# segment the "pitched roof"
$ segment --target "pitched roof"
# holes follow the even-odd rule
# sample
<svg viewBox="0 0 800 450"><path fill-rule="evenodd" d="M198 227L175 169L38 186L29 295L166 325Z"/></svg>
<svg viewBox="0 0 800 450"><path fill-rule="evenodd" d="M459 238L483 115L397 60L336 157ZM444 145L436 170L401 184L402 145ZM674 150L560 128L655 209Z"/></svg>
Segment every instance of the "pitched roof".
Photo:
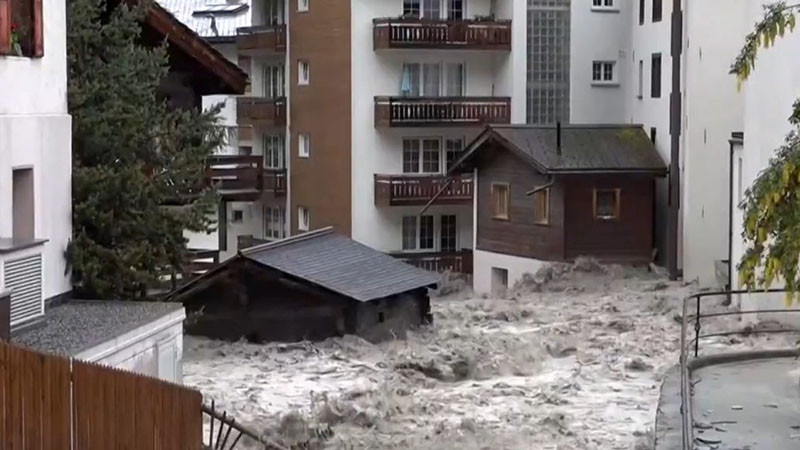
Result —
<svg viewBox="0 0 800 450"><path fill-rule="evenodd" d="M233 261L244 259L350 298L363 302L382 298L425 287L433 287L440 281L437 275L410 265L382 252L376 250L336 233L330 227L246 249L219 267L194 280L171 294L171 298L190 290L192 285L216 274Z"/></svg>
<svg viewBox="0 0 800 450"><path fill-rule="evenodd" d="M154 2L148 11L146 22L154 31L167 38L170 44L194 60L205 70L205 74L219 80L219 84L201 90L203 95L218 94L243 94L247 83L247 74L229 60L200 36L179 17L175 16L173 12Z"/></svg>
<svg viewBox="0 0 800 450"><path fill-rule="evenodd" d="M227 3L223 0L213 2L206 0L157 0L160 5L172 13L183 23L200 35L212 42L217 41L232 41L237 33L237 28L252 26L252 13L251 0L241 0L235 3Z"/></svg>
<svg viewBox="0 0 800 450"><path fill-rule="evenodd" d="M573 173L620 173L633 172L665 175L667 167L650 139L640 125L564 125L561 130L561 150L557 145L557 126L505 125L493 125L487 127L465 150L465 155L454 164L453 169L464 164L482 149L487 141L493 141L515 152L544 174Z"/></svg>

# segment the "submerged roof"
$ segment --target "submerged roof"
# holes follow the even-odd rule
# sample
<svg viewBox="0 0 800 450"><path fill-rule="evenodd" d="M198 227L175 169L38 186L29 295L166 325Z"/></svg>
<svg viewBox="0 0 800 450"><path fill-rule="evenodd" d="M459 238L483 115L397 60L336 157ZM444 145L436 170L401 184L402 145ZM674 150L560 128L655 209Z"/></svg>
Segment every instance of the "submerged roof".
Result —
<svg viewBox="0 0 800 450"><path fill-rule="evenodd" d="M231 41L236 36L238 27L247 27L252 25L251 14L251 0L243 0L236 2L197 0L157 0L160 5L168 10L182 22L201 36L211 41Z"/></svg>
<svg viewBox="0 0 800 450"><path fill-rule="evenodd" d="M474 141L467 146L464 156L455 164L453 168L463 165L483 148L487 142L498 143L519 155L545 174L570 173L618 173L635 172L662 175L666 173L667 167L650 139L640 125L563 125L561 131L561 149L557 146L557 126L505 125L493 125L487 127Z"/></svg>
<svg viewBox="0 0 800 450"><path fill-rule="evenodd" d="M391 256L336 233L330 227L289 238L245 249L222 265L223 267L234 261L244 259L350 298L364 302L400 294L423 287L434 287L439 281L439 277L435 274L410 265ZM220 272L220 267L194 280L169 296L174 297L190 289L192 284Z"/></svg>

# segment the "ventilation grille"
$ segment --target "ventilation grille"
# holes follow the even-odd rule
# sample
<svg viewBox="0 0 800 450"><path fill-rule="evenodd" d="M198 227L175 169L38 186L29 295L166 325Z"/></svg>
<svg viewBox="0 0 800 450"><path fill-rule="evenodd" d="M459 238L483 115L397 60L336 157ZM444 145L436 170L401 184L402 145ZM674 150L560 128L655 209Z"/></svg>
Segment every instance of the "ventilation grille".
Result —
<svg viewBox="0 0 800 450"><path fill-rule="evenodd" d="M11 326L42 315L43 311L42 292L42 256L37 254L32 256L6 261L4 267L5 288L11 292Z"/></svg>

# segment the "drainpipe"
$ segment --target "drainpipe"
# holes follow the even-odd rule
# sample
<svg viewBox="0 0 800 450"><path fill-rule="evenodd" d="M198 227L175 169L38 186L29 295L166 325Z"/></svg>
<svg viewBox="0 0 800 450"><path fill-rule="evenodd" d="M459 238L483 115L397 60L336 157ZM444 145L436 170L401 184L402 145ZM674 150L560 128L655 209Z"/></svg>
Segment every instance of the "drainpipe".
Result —
<svg viewBox="0 0 800 450"><path fill-rule="evenodd" d="M562 153L562 126L560 120L556 125L556 145L557 155L560 157Z"/></svg>
<svg viewBox="0 0 800 450"><path fill-rule="evenodd" d="M671 44L672 70L672 86L670 98L670 130L671 140L670 163L669 204L667 239L667 260L670 279L675 280L681 276L678 267L678 228L680 209L680 141L682 124L681 72L682 36L683 32L682 25L683 16L681 0L673 0L672 24Z"/></svg>
<svg viewBox="0 0 800 450"><path fill-rule="evenodd" d="M739 132L733 132L729 143L729 200L728 235L728 290L734 290L732 283L734 266L733 259L733 227L734 205L734 159L735 145L742 142L743 137L743 133ZM730 305L732 301L732 294L728 293L726 301L727 305Z"/></svg>

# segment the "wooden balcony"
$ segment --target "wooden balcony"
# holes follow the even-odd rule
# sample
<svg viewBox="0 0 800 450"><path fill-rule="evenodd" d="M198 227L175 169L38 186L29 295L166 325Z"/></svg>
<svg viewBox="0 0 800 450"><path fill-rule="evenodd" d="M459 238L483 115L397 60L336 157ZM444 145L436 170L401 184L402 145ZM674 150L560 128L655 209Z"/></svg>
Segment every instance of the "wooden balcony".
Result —
<svg viewBox="0 0 800 450"><path fill-rule="evenodd" d="M443 272L447 271L455 273L469 274L473 274L473 255L471 250L463 250L454 252L403 253L392 253L393 256L407 263L426 270L434 272Z"/></svg>
<svg viewBox="0 0 800 450"><path fill-rule="evenodd" d="M447 179L441 175L387 175L375 174L374 178L375 182L375 206L406 206L425 205L446 185L445 189L436 199L434 204L445 205L456 205L460 204L471 205L473 200L473 178L469 175L459 175Z"/></svg>
<svg viewBox="0 0 800 450"><path fill-rule="evenodd" d="M237 97L237 107L238 125L243 126L276 127L283 127L286 123L286 102L284 97L276 98L254 97Z"/></svg>
<svg viewBox="0 0 800 450"><path fill-rule="evenodd" d="M237 29L236 43L238 52L242 54L255 56L286 53L287 30L285 25L261 25L263 26L243 27Z"/></svg>
<svg viewBox="0 0 800 450"><path fill-rule="evenodd" d="M278 197L286 194L286 169L263 168L263 156L223 155L218 155L210 158L207 162L207 181L215 186L220 196L226 201L256 201L262 198L264 194L270 194Z"/></svg>
<svg viewBox="0 0 800 450"><path fill-rule="evenodd" d="M483 126L489 124L509 124L511 113L511 99L507 97L384 97L375 97L375 127L411 127L440 126Z"/></svg>
<svg viewBox="0 0 800 450"><path fill-rule="evenodd" d="M435 20L412 18L384 18L373 20L373 37L375 50L396 49L449 49L511 51L512 27L511 21L483 20Z"/></svg>

